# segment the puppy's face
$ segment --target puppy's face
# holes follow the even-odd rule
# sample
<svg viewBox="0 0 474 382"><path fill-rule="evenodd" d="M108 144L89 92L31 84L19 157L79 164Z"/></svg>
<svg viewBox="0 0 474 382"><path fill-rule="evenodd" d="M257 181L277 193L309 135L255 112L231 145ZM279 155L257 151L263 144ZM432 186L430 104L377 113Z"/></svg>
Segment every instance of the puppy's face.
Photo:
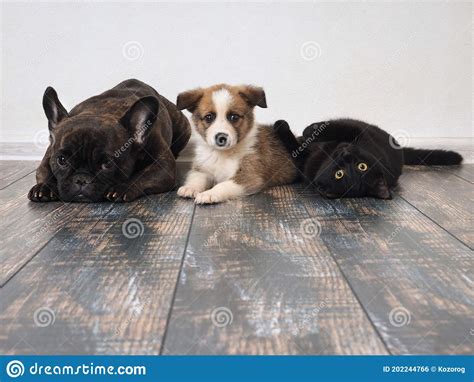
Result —
<svg viewBox="0 0 474 382"><path fill-rule="evenodd" d="M177 107L181 110L186 109L192 113L192 118L195 129L207 144L217 150L228 150L234 147L245 138L254 125L254 117L253 110L255 106L266 107L265 93L262 88L251 86L233 86L221 84L206 88L200 88L182 93L178 96L177 103Z"/></svg>
<svg viewBox="0 0 474 382"><path fill-rule="evenodd" d="M70 116L60 103L54 90L50 88L46 91L43 104L49 123L52 139L49 149L49 165L56 180L60 199L64 201L97 202L104 199L105 193L114 185L127 182L133 173L136 162L140 156L141 149L156 118L158 101L152 97L146 97L137 101L119 121L104 110L100 113L96 111L82 115Z"/></svg>

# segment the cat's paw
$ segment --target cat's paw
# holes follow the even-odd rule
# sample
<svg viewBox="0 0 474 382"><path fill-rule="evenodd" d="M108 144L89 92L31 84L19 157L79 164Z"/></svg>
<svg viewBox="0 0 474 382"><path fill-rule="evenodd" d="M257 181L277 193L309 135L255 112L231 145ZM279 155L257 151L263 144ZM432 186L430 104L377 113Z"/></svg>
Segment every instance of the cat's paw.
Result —
<svg viewBox="0 0 474 382"><path fill-rule="evenodd" d="M55 186L50 185L43 183L39 183L32 187L28 194L28 198L32 201L37 202L46 202L55 201L59 200L58 192Z"/></svg>
<svg viewBox="0 0 474 382"><path fill-rule="evenodd" d="M198 204L211 204L218 203L224 201L220 195L214 191L210 190L209 190L197 194L195 198L195 203Z"/></svg>
<svg viewBox="0 0 474 382"><path fill-rule="evenodd" d="M177 192L177 193L180 197L187 198L195 198L196 196L200 191L192 187L188 186L185 185L185 186L180 187Z"/></svg>
<svg viewBox="0 0 474 382"><path fill-rule="evenodd" d="M121 183L113 186L104 194L105 198L110 201L115 202L130 202L136 199L142 195L142 194L134 185L130 185L125 183Z"/></svg>

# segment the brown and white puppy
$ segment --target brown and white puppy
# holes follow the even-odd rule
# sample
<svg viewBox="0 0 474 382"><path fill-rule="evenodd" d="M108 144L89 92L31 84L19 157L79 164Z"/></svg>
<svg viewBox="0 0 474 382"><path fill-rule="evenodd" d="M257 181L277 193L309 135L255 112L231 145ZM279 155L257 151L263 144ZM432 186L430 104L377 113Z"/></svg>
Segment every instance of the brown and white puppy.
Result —
<svg viewBox="0 0 474 382"><path fill-rule="evenodd" d="M297 170L293 164L289 154L270 126L259 125L255 122L253 110L255 106L267 108L265 94L262 88L247 85L235 86L220 84L207 88L200 88L178 94L177 105L179 110L186 109L192 113L192 120L197 137L193 165L183 186L178 189L178 196L194 198L196 203L201 204L216 203L243 196L253 194L267 187L289 183L297 178Z"/></svg>

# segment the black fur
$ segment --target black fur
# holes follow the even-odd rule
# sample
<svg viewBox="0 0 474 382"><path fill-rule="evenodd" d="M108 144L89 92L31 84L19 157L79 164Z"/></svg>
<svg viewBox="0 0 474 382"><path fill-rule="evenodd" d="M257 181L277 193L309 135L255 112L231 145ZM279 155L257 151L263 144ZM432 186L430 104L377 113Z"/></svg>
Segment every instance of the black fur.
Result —
<svg viewBox="0 0 474 382"><path fill-rule="evenodd" d="M63 201L94 202L103 201L128 202L144 195L169 191L176 185L176 158L191 136L190 126L185 116L169 101L150 86L138 80L129 79L100 94L83 101L68 112L61 103L55 90L49 86L46 90L43 99L43 107L48 120L51 142L36 173L37 184L32 187L28 195L29 199L36 202L47 202L59 199Z"/></svg>
<svg viewBox="0 0 474 382"><path fill-rule="evenodd" d="M409 165L457 165L461 163L463 159L459 153L453 151L439 150L416 149L412 148L403 148L404 158L404 164Z"/></svg>
<svg viewBox="0 0 474 382"><path fill-rule="evenodd" d="M340 119L314 123L305 129L302 137L296 138L285 121L277 121L274 126L275 131L304 175L304 179L311 184L323 195L331 198L371 196L386 199L391 198L390 190L396 185L404 164L437 165L453 165L461 163L462 159L461 155L452 151L403 148L397 143L394 137L376 126L360 121L348 119Z"/></svg>

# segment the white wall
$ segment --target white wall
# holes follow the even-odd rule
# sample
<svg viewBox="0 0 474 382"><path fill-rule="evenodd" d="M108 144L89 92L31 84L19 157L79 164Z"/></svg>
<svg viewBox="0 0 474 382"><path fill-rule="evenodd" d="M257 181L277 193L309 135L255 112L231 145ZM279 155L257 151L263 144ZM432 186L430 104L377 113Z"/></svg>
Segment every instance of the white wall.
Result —
<svg viewBox="0 0 474 382"><path fill-rule="evenodd" d="M269 109L257 111L260 122L269 122L282 118L287 119L295 131L301 132L309 123L331 117L349 116L373 122L392 132L402 129L414 137L472 137L472 3L464 3L385 3L241 3L88 3L2 3L2 112L0 141L34 141L36 132L47 128L41 105L41 97L46 86L51 85L56 88L63 103L68 109L85 98L102 91L127 78L135 77L151 84L161 93L174 101L178 92L194 87L219 82L259 84L265 87ZM131 50L127 54L138 53L138 60L128 59L122 49L131 41L137 41L138 52ZM303 43L316 42L305 52Z"/></svg>

